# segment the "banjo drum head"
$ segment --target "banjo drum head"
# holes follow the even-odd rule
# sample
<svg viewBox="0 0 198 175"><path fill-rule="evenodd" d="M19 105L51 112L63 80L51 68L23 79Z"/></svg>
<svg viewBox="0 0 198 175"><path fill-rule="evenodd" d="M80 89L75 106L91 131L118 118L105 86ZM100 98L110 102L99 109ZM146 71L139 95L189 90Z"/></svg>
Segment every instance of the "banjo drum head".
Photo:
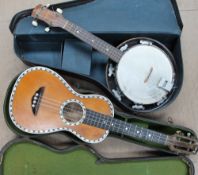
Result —
<svg viewBox="0 0 198 175"><path fill-rule="evenodd" d="M174 74L173 68L169 58L162 50L157 47L153 45L148 45L141 44L134 46L127 51L123 56L120 61L118 65L116 75L118 84L120 88L124 95L136 103L141 104L151 104L156 103L162 100L172 88L173 84Z"/></svg>
<svg viewBox="0 0 198 175"><path fill-rule="evenodd" d="M132 108L144 110L148 106L154 105L158 105L162 103L166 100L168 95L172 90L174 86L175 80L175 72L173 64L173 57L165 47L158 42L154 40L146 38L137 39L137 38L130 41L136 41L136 43L131 44L129 39L129 43L125 42L120 48L124 53L118 64L115 69L114 78L115 84L117 84L117 90L113 89L112 91L115 96L121 101L126 102L126 98L130 102L132 102ZM112 66L110 64L109 68Z"/></svg>

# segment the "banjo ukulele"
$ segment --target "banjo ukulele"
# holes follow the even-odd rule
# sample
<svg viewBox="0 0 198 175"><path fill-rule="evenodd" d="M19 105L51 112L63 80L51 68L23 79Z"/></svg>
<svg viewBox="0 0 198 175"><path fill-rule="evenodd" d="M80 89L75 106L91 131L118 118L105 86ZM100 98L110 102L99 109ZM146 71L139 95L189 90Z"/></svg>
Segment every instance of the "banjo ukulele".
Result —
<svg viewBox="0 0 198 175"><path fill-rule="evenodd" d="M187 134L187 136L181 133L179 134L169 135L138 126L138 125L125 122L114 118L114 107L109 99L100 95L83 95L76 92L70 86L61 76L52 70L44 67L32 67L20 74L15 83L12 90L9 102L9 112L11 120L16 127L23 132L35 135L47 134L62 131L68 131L83 141L89 143L98 143L103 141L110 132L121 134L135 139L136 140L140 140L158 145L164 147L173 152L179 154L195 154L198 148L197 139Z"/></svg>
<svg viewBox="0 0 198 175"><path fill-rule="evenodd" d="M175 85L177 79L175 62L172 54L164 45L154 39L146 38L137 38L131 39L123 43L116 48L89 32L64 18L61 13L61 9L57 9L57 12L49 10L46 6L39 5L32 11L32 17L45 22L50 26L62 28L75 36L110 58L109 62L106 69L106 78L108 87L115 97L126 106L135 111L142 111L151 110L162 105L168 101L168 99L173 93ZM32 23L35 26L39 25L35 19ZM47 27L44 31L49 32L49 27Z"/></svg>

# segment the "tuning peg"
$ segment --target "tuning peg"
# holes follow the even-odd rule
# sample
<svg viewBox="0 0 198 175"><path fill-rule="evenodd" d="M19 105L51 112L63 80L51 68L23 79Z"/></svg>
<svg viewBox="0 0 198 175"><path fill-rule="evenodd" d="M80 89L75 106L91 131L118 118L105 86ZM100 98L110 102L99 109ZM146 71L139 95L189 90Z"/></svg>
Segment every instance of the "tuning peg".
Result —
<svg viewBox="0 0 198 175"><path fill-rule="evenodd" d="M188 132L187 135L189 138L191 135L191 133Z"/></svg>
<svg viewBox="0 0 198 175"><path fill-rule="evenodd" d="M176 134L181 134L182 133L179 129L178 131L177 129Z"/></svg>
<svg viewBox="0 0 198 175"><path fill-rule="evenodd" d="M56 11L57 12L60 14L64 13L63 12L63 10L59 8L57 8Z"/></svg>
<svg viewBox="0 0 198 175"><path fill-rule="evenodd" d="M33 26L36 27L38 26L38 22L35 20L33 20L32 23Z"/></svg>
<svg viewBox="0 0 198 175"><path fill-rule="evenodd" d="M50 32L50 27L46 27L45 30L45 32Z"/></svg>
<svg viewBox="0 0 198 175"><path fill-rule="evenodd" d="M47 4L46 6L48 9L51 5L52 4Z"/></svg>

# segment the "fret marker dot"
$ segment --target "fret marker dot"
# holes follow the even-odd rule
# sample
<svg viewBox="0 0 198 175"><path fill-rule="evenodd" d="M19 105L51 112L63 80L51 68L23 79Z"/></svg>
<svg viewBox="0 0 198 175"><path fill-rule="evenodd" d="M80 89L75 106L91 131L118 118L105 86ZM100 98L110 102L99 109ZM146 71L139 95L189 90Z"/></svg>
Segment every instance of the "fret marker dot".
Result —
<svg viewBox="0 0 198 175"><path fill-rule="evenodd" d="M151 137L151 134L149 134L149 137Z"/></svg>
<svg viewBox="0 0 198 175"><path fill-rule="evenodd" d="M78 33L79 33L79 31L75 31Z"/></svg>
<svg viewBox="0 0 198 175"><path fill-rule="evenodd" d="M106 47L106 51L109 51L108 47L107 49Z"/></svg>
<svg viewBox="0 0 198 175"><path fill-rule="evenodd" d="M137 131L138 135L140 132L141 131Z"/></svg>
<svg viewBox="0 0 198 175"><path fill-rule="evenodd" d="M115 124L112 123L111 125L113 126Z"/></svg>
<svg viewBox="0 0 198 175"><path fill-rule="evenodd" d="M128 128L124 128L127 130L128 130Z"/></svg>
<svg viewBox="0 0 198 175"><path fill-rule="evenodd" d="M96 41L92 40L93 43Z"/></svg>

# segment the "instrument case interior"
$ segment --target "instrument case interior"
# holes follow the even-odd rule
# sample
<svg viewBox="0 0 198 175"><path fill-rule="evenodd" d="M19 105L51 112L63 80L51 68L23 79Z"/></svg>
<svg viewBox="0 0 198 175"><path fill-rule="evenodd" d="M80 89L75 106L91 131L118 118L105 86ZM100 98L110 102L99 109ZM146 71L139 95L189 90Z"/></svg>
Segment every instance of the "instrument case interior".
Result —
<svg viewBox="0 0 198 175"><path fill-rule="evenodd" d="M125 174L157 175L169 174L174 175L194 175L194 168L193 164L190 159L183 156L169 155L161 155L161 153L149 152L144 151L138 154L149 155L146 157L124 157L120 158L106 157L93 148L88 145L85 145L74 140L72 144L65 141L60 143L56 141L55 144L51 144L43 138L31 138L16 138L5 145L2 149L0 153L0 173L3 175L20 175L25 173L29 175L60 174L69 174L74 175L78 173L85 174L89 173L98 175L101 174L114 174L118 175ZM54 138L47 138L52 140Z"/></svg>
<svg viewBox="0 0 198 175"><path fill-rule="evenodd" d="M101 175L105 174L112 175L129 175L133 174L142 175L167 175L165 174L174 175L193 175L194 173L192 162L184 157L166 156L168 157L154 157L147 159L121 158L107 158L100 154L99 152L92 148L84 145L78 144L75 142L65 143L65 148L60 148L59 146L49 145L44 142L38 140L34 140L17 138L18 139L13 140L6 145L5 145L0 154L1 161L0 164L0 173L3 175L19 175L23 174L34 175L53 175L55 174L64 175L68 174L73 175L80 174L84 175L88 174Z"/></svg>
<svg viewBox="0 0 198 175"><path fill-rule="evenodd" d="M178 94L181 88L183 79L183 67L180 42L180 38L183 25L180 17L177 5L175 0L168 0L164 1L156 0L132 0L134 1L128 0L79 0L70 2L53 5L50 6L50 9L62 8L64 17L100 37L111 44L117 46L121 43L131 38L138 37L149 37L157 40L164 44L172 53L174 56L177 67L176 73L178 77L178 79L174 88L174 92L165 104L161 104L145 110L146 113L166 105L174 100ZM19 58L25 63L29 65L40 65L49 67L69 73L75 74L77 77L86 78L102 87L108 91L110 96L116 100L118 105L126 111L133 111L130 106L120 102L114 96L108 89L106 79L106 66L108 61L107 57L100 53L62 29L55 28L51 28L50 32L45 32L45 28L48 27L45 23L39 21L38 27L34 27L32 24L33 19L31 16L32 9L20 12L14 16L10 25L10 29L14 37L14 45L15 51Z"/></svg>

